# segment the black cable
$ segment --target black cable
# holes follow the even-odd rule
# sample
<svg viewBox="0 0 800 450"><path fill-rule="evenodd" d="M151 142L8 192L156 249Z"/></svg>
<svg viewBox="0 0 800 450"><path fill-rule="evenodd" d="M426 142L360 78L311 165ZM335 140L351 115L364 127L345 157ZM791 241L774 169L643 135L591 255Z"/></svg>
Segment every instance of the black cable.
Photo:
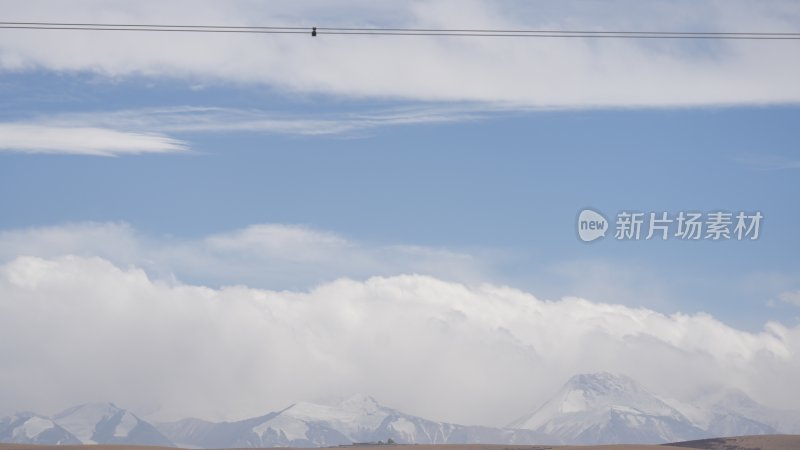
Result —
<svg viewBox="0 0 800 450"><path fill-rule="evenodd" d="M537 30L533 29L527 30L476 29L435 29L413 28L337 28L317 27L318 30L342 31L377 32L415 32L440 34L453 32L454 33L477 33L481 34L492 33L498 33L503 35L510 34L526 34L542 33L565 34L628 34L645 35L649 34L656 35L742 35L751 36L764 35L787 36L795 36L800 37L800 33L780 32L694 32L688 31L684 32L670 31L599 31L577 30Z"/></svg>
<svg viewBox="0 0 800 450"><path fill-rule="evenodd" d="M711 36L688 33L680 34L660 34L656 35L652 34L564 34L542 33L510 34L468 33L432 33L378 32L350 32L322 31L318 28L318 34L337 35L371 35L394 36L442 36L465 37L525 37L548 38L608 38L631 39L722 39L745 40L800 40L800 35L770 36L748 35L721 35Z"/></svg>
<svg viewBox="0 0 800 450"><path fill-rule="evenodd" d="M49 27L27 26L12 26L0 25L0 29L19 29L42 30L67 30L90 31L140 31L155 32L186 32L209 33L242 33L265 34L308 34L308 31L276 30L237 30L215 29L182 29L160 28L122 28L100 27Z"/></svg>
<svg viewBox="0 0 800 450"><path fill-rule="evenodd" d="M238 33L271 34L352 35L405 36L497 37L568 38L660 39L728 39L751 40L800 40L800 33L774 32L688 32L666 31L600 31L578 30L509 30L487 29L436 29L414 28L371 28L243 26L203 25L126 24L96 23L32 22L0 22L0 29L59 30L104 31L186 32L203 33Z"/></svg>
<svg viewBox="0 0 800 450"><path fill-rule="evenodd" d="M74 23L52 22L4 22L0 21L0 25L21 25L44 26L60 26L93 27L137 27L176 28L205 28L212 29L216 28L233 29L264 29L287 30L309 30L309 27L286 27L264 26L234 26L212 25L176 25L154 24L127 24L105 23Z"/></svg>

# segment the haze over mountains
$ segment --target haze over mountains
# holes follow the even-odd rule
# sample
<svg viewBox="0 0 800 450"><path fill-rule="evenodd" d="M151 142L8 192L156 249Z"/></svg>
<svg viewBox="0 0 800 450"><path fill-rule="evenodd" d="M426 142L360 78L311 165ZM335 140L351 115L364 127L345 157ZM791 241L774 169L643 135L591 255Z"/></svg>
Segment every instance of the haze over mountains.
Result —
<svg viewBox="0 0 800 450"><path fill-rule="evenodd" d="M688 403L664 399L646 389L629 377L604 373L574 375L557 394L532 414L514 421L509 427L534 430L548 437L548 443L573 444L630 443L657 443L676 442L711 437L800 432L800 412L774 410L759 404L740 391L724 390Z"/></svg>
<svg viewBox="0 0 800 450"><path fill-rule="evenodd" d="M495 443L534 442L543 438L531 430L508 430L488 427L466 426L437 422L410 415L379 405L373 398L363 395L356 395L334 405L323 405L305 402L295 404L283 410L260 417L237 422L213 423L190 419L159 426L160 430L178 445L197 447L262 447L285 446L308 447L340 445L358 442L373 442L393 440L400 443L437 444L470 443Z"/></svg>
<svg viewBox="0 0 800 450"><path fill-rule="evenodd" d="M98 444L173 445L173 443L163 435L152 425L133 414L110 403L91 403L70 408L49 418L30 413L19 413L12 416L0 419L0 442L34 444Z"/></svg>
<svg viewBox="0 0 800 450"><path fill-rule="evenodd" d="M291 447L316 447L392 440L398 443L434 444L474 443L517 444L543 444L663 443L732 435L790 433L800 433L800 412L777 411L760 405L739 391L724 391L687 403L665 400L650 392L629 377L605 373L575 375L548 401L538 409L503 428L459 425L429 420L384 407L367 395L356 395L332 405L303 402L294 404L283 410L236 422L212 422L191 418L169 423L151 424L132 413L109 403L96 403L77 406L50 417L27 413L20 413L0 419L0 442L35 444L127 444L173 446L197 448Z"/></svg>

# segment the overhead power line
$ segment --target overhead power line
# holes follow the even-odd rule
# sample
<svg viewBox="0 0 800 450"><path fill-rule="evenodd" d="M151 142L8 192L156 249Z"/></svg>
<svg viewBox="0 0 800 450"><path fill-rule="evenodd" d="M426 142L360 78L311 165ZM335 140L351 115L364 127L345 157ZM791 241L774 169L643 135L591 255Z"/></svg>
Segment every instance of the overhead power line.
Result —
<svg viewBox="0 0 800 450"><path fill-rule="evenodd" d="M247 26L201 25L146 24L87 23L39 22L0 22L0 29L39 30L112 31L205 33L283 34L307 34L313 36L327 35L378 36L440 36L463 37L509 37L532 38L604 38L627 39L728 39L751 40L800 40L800 33L782 32L692 32L670 31L610 31L533 29L527 30L483 29L441 29L419 28L370 28Z"/></svg>

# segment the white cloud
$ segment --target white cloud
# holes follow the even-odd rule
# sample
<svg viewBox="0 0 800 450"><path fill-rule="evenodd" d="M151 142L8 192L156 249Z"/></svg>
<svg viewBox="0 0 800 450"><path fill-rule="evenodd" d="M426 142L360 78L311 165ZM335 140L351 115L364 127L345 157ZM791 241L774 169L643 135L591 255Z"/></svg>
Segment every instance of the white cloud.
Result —
<svg viewBox="0 0 800 450"><path fill-rule="evenodd" d="M161 33L113 33L0 30L0 68L7 70L43 69L64 72L88 72L111 77L137 76L182 78L193 85L229 82L270 86L287 92L320 93L356 98L397 98L432 101L470 101L542 107L664 106L793 103L800 101L800 62L792 56L797 50L797 41L686 41L489 38L386 37L276 35L258 36ZM453 0L394 2L366 2L359 0L332 3L316 1L270 2L268 7L251 1L222 2L177 0L157 3L84 0L64 4L41 1L22 0L4 3L5 20L202 24L432 27L588 29L594 30L797 31L800 8L794 0L754 1L683 0L644 5L636 0L604 2L602 7L577 1L508 2Z"/></svg>
<svg viewBox="0 0 800 450"><path fill-rule="evenodd" d="M0 151L103 156L115 156L131 154L184 152L189 149L189 143L168 135L178 133L218 133L241 132L310 136L351 134L364 132L381 127L456 122L485 118L491 112L502 112L508 109L500 107L483 107L479 113L474 106L463 105L451 107L419 107L347 113L315 117L311 113L302 117L274 114L267 111L209 107L182 107L152 108L46 115L23 121L0 123Z"/></svg>
<svg viewBox="0 0 800 450"><path fill-rule="evenodd" d="M391 406L434 418L469 423L503 424L532 409L573 372L608 370L628 373L654 389L685 397L707 387L726 384L747 390L759 398L786 406L798 404L800 393L794 387L800 372L800 329L769 323L761 332L747 332L730 327L707 315L662 314L649 310L571 298L545 302L528 293L506 287L452 283L425 276L375 277L362 282L342 279L305 291L280 291L235 287L216 289L155 280L136 267L122 268L98 257L69 256L52 258L18 257L0 267L0 384L0 403L4 408L49 411L86 400L112 400L139 410L159 409L159 417L192 416L236 418L264 413L301 400L365 390Z"/></svg>
<svg viewBox="0 0 800 450"><path fill-rule="evenodd" d="M557 263L547 268L537 281L542 285L548 285L553 287L553 280L562 281L556 284L562 292L568 292L572 295L591 298L595 301L645 306L661 309L669 304L668 299L671 293L660 275L645 267L617 261L613 263L607 260L598 260L584 259Z"/></svg>
<svg viewBox="0 0 800 450"><path fill-rule="evenodd" d="M267 224L252 226L235 232L210 237L204 240L212 250L225 253L229 252L249 254L260 257L286 259L301 262L310 262L323 261L332 256L339 256L351 246L345 239L332 233L313 230L303 227Z"/></svg>
<svg viewBox="0 0 800 450"><path fill-rule="evenodd" d="M286 115L264 110L209 107L174 107L133 109L84 113L65 113L38 117L32 120L36 123L54 127L97 127L129 130L137 132L178 133L205 133L248 132L313 136L352 133L380 127L456 122L485 118L490 113L508 112L508 108L470 105L452 106L422 106L353 112L338 111L334 114L316 114L312 112L298 116Z"/></svg>
<svg viewBox="0 0 800 450"><path fill-rule="evenodd" d="M0 231L0 262L10 260L20 255L51 257L67 255L100 256L123 266L136 265L159 277L168 278L176 276L180 279L215 285L244 284L251 286L276 288L303 287L342 277L366 278L370 276L403 273L424 273L451 280L461 281L480 278L490 272L488 261L468 253L430 247L390 244L371 244L354 241L333 233L299 225L273 224L259 224L236 230L190 239L143 235L126 224L108 223L76 223L56 226Z"/></svg>
<svg viewBox="0 0 800 450"><path fill-rule="evenodd" d="M778 299L784 302L792 304L800 307L800 291L787 291L779 294Z"/></svg>
<svg viewBox="0 0 800 450"><path fill-rule="evenodd" d="M736 158L736 161L744 166L754 170L783 170L800 169L800 160L788 158L784 156L768 155L763 155Z"/></svg>
<svg viewBox="0 0 800 450"><path fill-rule="evenodd" d="M0 151L31 153L69 154L101 156L115 156L131 154L156 153L170 153L187 151L186 143L160 134L119 131L111 129L92 127L64 127L30 124L0 123Z"/></svg>

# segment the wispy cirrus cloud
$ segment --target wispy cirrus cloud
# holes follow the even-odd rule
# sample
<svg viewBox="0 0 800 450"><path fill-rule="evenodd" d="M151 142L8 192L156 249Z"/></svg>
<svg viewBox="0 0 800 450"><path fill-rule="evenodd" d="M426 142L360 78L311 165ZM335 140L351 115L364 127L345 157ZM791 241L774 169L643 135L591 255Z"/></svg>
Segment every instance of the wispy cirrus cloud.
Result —
<svg viewBox="0 0 800 450"><path fill-rule="evenodd" d="M87 126L108 127L117 129L140 130L163 133L215 133L238 132L311 136L344 134L365 131L383 127L460 122L484 118L494 113L510 112L507 107L499 106L462 104L446 106L439 105L399 107L380 110L338 111L334 113L318 113L290 114L271 110L215 107L177 106L58 114L39 117L33 120L52 125L66 127Z"/></svg>
<svg viewBox="0 0 800 450"><path fill-rule="evenodd" d="M736 158L736 161L740 164L748 168L755 170L781 170L800 169L800 159L794 159L783 156L765 154L767 155L749 156L744 156Z"/></svg>
<svg viewBox="0 0 800 450"><path fill-rule="evenodd" d="M800 306L800 290L796 291L786 291L779 294L778 297L779 300L796 306Z"/></svg>
<svg viewBox="0 0 800 450"><path fill-rule="evenodd" d="M301 116L263 110L210 107L190 107L186 106L52 114L0 124L0 151L12 152L112 156L152 153L172 153L189 151L190 142L173 136L213 133L251 133L304 136L359 135L380 128L389 127L460 122L484 118L493 113L508 111L502 106L456 105L452 106L423 106L331 114L308 114Z"/></svg>
<svg viewBox="0 0 800 450"><path fill-rule="evenodd" d="M172 153L188 151L188 147L185 142L159 133L126 131L92 126L75 126L71 127L29 123L0 123L0 152L40 153L101 156L115 156L154 153Z"/></svg>

